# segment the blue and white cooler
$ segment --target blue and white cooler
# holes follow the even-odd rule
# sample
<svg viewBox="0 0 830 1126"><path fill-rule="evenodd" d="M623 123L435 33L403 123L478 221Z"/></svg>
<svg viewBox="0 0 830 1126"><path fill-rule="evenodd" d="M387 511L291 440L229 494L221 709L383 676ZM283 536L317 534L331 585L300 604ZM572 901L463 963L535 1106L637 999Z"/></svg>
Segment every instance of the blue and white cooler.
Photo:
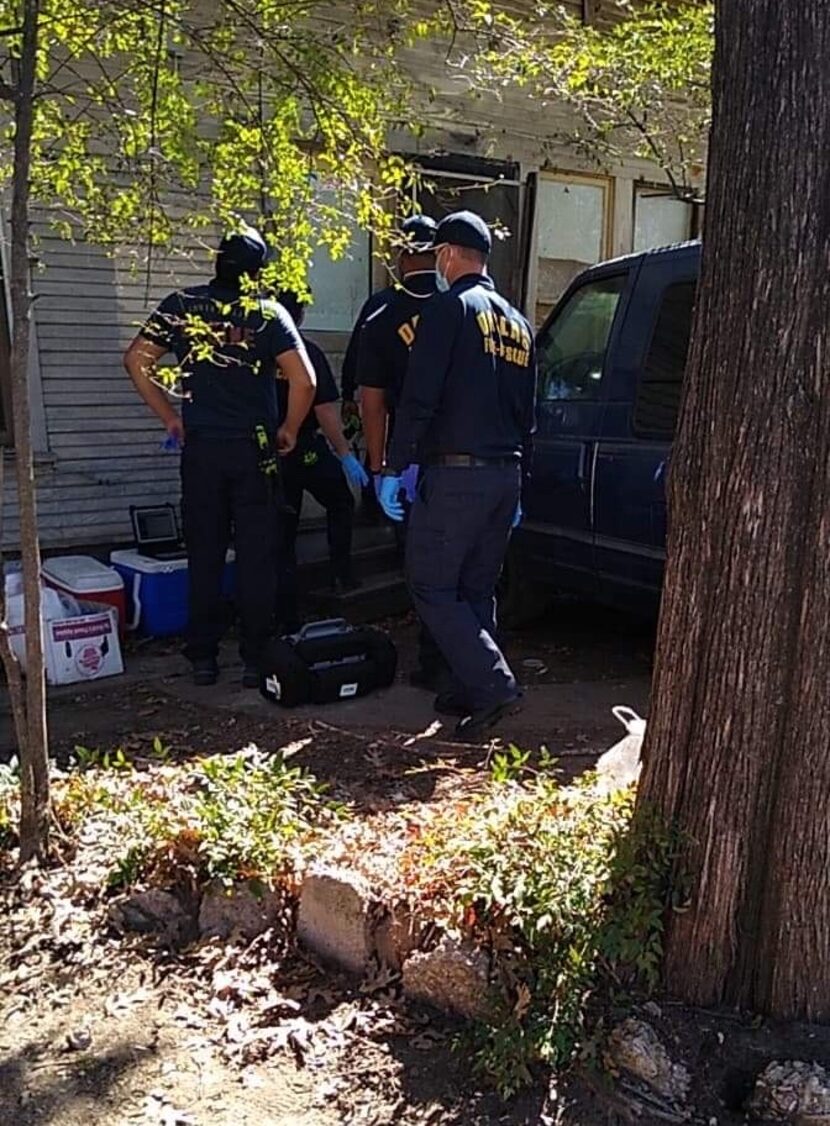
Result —
<svg viewBox="0 0 830 1126"><path fill-rule="evenodd" d="M186 558L170 559L158 559L141 553L135 548L111 552L110 563L124 580L126 596L128 628L153 637L164 637L183 633L187 627L189 584L188 563ZM235 585L235 562L233 552L229 552L223 579L223 592L227 598L232 598Z"/></svg>

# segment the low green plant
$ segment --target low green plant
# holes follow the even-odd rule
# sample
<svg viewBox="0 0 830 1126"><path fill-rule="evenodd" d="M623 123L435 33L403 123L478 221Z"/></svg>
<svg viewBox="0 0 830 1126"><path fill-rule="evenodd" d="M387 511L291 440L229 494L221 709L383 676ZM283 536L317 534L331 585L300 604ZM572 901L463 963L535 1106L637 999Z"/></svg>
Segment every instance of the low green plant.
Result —
<svg viewBox="0 0 830 1126"><path fill-rule="evenodd" d="M477 1067L508 1097L530 1080L534 1062L563 1068L586 1042L591 1004L606 985L638 980L653 986L659 965L668 879L676 844L655 818L633 821L634 789L602 795L589 777L575 786L562 787L550 770L550 763L531 771L528 756L512 748L494 759L492 783L485 792L437 817L411 842L403 861L408 890L425 902L430 913L450 932L473 937L492 951L495 985L489 1015L471 1030L472 1050Z"/></svg>
<svg viewBox="0 0 830 1126"><path fill-rule="evenodd" d="M76 744L73 752L72 761L80 770L90 770L94 769L107 770L133 770L133 765L121 747L111 751L103 751L98 748L87 748Z"/></svg>
<svg viewBox="0 0 830 1126"><path fill-rule="evenodd" d="M300 851L342 816L344 808L325 798L326 787L300 768L289 766L282 755L243 752L234 756L217 756L200 761L195 777L201 786L195 807L195 827L199 836L199 851L209 876L232 880L240 876L283 875L295 867Z"/></svg>

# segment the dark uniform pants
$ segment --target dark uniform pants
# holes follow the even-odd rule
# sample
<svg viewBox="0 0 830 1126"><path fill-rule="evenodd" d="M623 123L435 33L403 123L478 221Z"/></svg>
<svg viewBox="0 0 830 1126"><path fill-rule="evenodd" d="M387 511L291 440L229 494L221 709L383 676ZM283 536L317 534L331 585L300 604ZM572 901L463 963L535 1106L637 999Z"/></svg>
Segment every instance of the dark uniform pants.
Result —
<svg viewBox="0 0 830 1126"><path fill-rule="evenodd" d="M496 642L495 588L503 561L520 493L520 467L495 465L476 467L429 467L423 474L410 518L406 548L406 577L417 612L446 659L469 707L474 711L509 699L516 691L516 680Z"/></svg>
<svg viewBox="0 0 830 1126"><path fill-rule="evenodd" d="M214 657L228 622L221 589L227 550L233 536L236 555L236 599L241 631L240 652L245 663L256 663L272 627L276 586L278 518L275 484L260 469L257 450L252 436L215 440L189 436L183 449L181 465L183 526L189 564L189 622L185 654L191 661Z"/></svg>
<svg viewBox="0 0 830 1126"><path fill-rule="evenodd" d="M321 435L317 435L312 441L304 443L280 463L283 469L283 494L287 510L281 522L283 537L277 597L277 617L283 625L298 621L296 542L304 491L308 491L326 510L328 544L333 578L348 580L351 576L351 557L354 499L346 480L340 462Z"/></svg>

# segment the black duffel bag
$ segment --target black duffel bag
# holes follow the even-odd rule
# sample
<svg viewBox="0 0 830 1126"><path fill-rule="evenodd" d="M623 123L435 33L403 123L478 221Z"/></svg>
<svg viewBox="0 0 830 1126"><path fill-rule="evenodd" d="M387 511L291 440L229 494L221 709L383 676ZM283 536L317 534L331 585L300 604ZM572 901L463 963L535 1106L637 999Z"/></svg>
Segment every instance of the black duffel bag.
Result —
<svg viewBox="0 0 830 1126"><path fill-rule="evenodd" d="M343 619L331 619L307 624L298 633L269 641L265 649L260 669L260 692L267 700L289 707L312 703L322 704L359 697L375 689L389 686L394 680L397 663L397 652L390 638L381 631L367 627L352 627Z"/></svg>

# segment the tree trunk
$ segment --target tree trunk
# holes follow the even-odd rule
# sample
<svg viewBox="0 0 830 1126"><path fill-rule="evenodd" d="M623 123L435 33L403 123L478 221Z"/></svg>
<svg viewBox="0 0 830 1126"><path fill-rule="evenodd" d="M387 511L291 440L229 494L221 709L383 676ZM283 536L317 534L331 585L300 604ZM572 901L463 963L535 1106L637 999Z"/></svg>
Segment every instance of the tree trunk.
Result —
<svg viewBox="0 0 830 1126"><path fill-rule="evenodd" d="M640 802L657 804L687 835L683 857L691 883L691 906L669 919L665 963L666 988L692 1004L726 1003L786 1017L830 1018L830 633L830 66L830 4L825 0L718 0L706 232L692 346L671 475L669 554Z"/></svg>
<svg viewBox="0 0 830 1126"><path fill-rule="evenodd" d="M20 861L47 853L49 824L49 777L43 649L40 621L40 558L28 389L31 301L29 274L29 191L39 6L39 0L25 0L21 57L15 103L14 165L12 187L10 288L12 317L11 368L11 393L17 479L26 633L25 733L18 730L21 772Z"/></svg>

